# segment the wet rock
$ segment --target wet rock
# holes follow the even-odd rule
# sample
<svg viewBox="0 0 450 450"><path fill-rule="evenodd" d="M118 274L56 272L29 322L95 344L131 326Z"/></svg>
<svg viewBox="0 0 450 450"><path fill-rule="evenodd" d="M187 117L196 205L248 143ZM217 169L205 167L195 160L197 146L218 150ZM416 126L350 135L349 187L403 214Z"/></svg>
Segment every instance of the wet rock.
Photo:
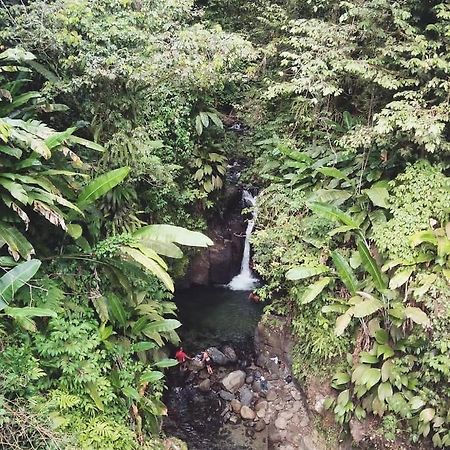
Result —
<svg viewBox="0 0 450 450"><path fill-rule="evenodd" d="M207 392L209 391L211 387L211 383L210 379L207 378L200 383L198 387L202 392Z"/></svg>
<svg viewBox="0 0 450 450"><path fill-rule="evenodd" d="M230 405L234 413L239 414L241 409L242 405L240 401L236 399L232 399L234 400L231 400L231 404Z"/></svg>
<svg viewBox="0 0 450 450"><path fill-rule="evenodd" d="M240 370L229 373L222 381L222 385L223 385L225 389L234 394L235 393L244 385L245 379L245 372L244 372Z"/></svg>
<svg viewBox="0 0 450 450"><path fill-rule="evenodd" d="M252 384L252 389L253 391L258 393L261 392L261 386L259 381L254 381Z"/></svg>
<svg viewBox="0 0 450 450"><path fill-rule="evenodd" d="M279 415L275 421L275 427L280 430L282 430L286 429L287 425L287 420L284 418L280 416Z"/></svg>
<svg viewBox="0 0 450 450"><path fill-rule="evenodd" d="M205 364L197 359L192 359L194 360L190 360L188 364L188 367L191 372L197 372L203 369Z"/></svg>
<svg viewBox="0 0 450 450"><path fill-rule="evenodd" d="M210 375L208 374L207 370L201 370L198 375L199 378L203 380L209 378Z"/></svg>
<svg viewBox="0 0 450 450"><path fill-rule="evenodd" d="M209 347L207 350L213 362L219 365L226 365L229 361L225 354L223 353L215 347Z"/></svg>
<svg viewBox="0 0 450 450"><path fill-rule="evenodd" d="M236 416L231 416L229 420L231 423L236 424L239 422L239 418Z"/></svg>
<svg viewBox="0 0 450 450"><path fill-rule="evenodd" d="M276 428L274 424L270 424L268 430L268 438L269 442L273 444L281 442L282 438L282 437L279 430Z"/></svg>
<svg viewBox="0 0 450 450"><path fill-rule="evenodd" d="M223 354L225 355L228 360L228 361L233 363L237 361L238 359L235 350L230 346L225 346L223 349Z"/></svg>
<svg viewBox="0 0 450 450"><path fill-rule="evenodd" d="M273 401L277 399L277 394L274 389L270 390L269 390L266 396L267 401Z"/></svg>
<svg viewBox="0 0 450 450"><path fill-rule="evenodd" d="M222 399L226 401L230 401L234 399L234 394L233 394L224 390L221 390L219 393L219 395Z"/></svg>
<svg viewBox="0 0 450 450"><path fill-rule="evenodd" d="M242 418L247 420L251 420L255 419L256 415L256 414L250 407L246 406L242 406L240 413Z"/></svg>
<svg viewBox="0 0 450 450"><path fill-rule="evenodd" d="M250 406L252 402L253 398L253 394L251 390L248 387L244 386L239 389L239 391L241 404L245 406Z"/></svg>
<svg viewBox="0 0 450 450"><path fill-rule="evenodd" d="M256 432L260 432L264 430L266 426L265 422L263 420L259 420L258 423L257 421L254 428Z"/></svg>

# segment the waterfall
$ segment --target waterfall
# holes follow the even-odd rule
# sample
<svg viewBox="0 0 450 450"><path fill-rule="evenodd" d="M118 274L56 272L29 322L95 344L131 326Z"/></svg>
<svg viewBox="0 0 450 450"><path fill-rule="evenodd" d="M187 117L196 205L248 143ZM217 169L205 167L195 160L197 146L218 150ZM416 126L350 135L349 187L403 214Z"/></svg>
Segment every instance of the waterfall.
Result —
<svg viewBox="0 0 450 450"><path fill-rule="evenodd" d="M255 206L256 200L248 190L244 190L242 199L244 206L253 206L252 217L248 222L246 230L244 249L240 273L234 277L228 285L231 290L253 290L258 281L256 277L253 274L250 267L250 237L254 227L257 215L257 211Z"/></svg>

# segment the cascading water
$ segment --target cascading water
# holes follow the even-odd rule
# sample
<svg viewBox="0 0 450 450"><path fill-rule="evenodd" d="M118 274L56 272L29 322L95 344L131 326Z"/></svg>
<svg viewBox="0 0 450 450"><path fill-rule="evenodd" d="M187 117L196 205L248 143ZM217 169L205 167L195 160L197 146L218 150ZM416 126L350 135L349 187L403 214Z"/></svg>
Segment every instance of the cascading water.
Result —
<svg viewBox="0 0 450 450"><path fill-rule="evenodd" d="M228 285L231 290L240 290L244 291L251 290L255 287L258 281L256 277L254 276L250 267L250 239L255 223L257 215L256 204L256 198L248 191L244 189L242 199L244 206L252 206L252 217L248 222L246 231L244 249L240 273L234 277Z"/></svg>

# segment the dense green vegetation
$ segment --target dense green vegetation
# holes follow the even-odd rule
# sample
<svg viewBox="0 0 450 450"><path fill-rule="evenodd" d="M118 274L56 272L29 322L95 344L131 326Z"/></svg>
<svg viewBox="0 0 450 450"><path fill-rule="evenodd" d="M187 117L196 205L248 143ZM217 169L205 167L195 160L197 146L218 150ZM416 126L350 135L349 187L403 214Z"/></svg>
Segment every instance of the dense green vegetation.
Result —
<svg viewBox="0 0 450 450"><path fill-rule="evenodd" d="M265 283L258 293L268 302L267 311L288 317L296 340L293 371L300 380L321 372L340 394L328 406L342 425L354 417L377 416L387 439L394 440L401 429L412 442L430 438L434 447L450 447L449 385L450 367L450 185L448 175L450 159L450 7L443 1L400 0L337 1L333 0L283 1L101 0L89 1L3 1L0 13L0 322L0 441L9 449L119 449L158 448L165 369L175 362L166 356L165 344L178 342L172 277L181 274L187 264L179 245L204 247L212 243L203 234L208 218L219 212L228 162L239 161L244 167L243 180L260 188L257 231L253 240L255 267ZM226 129L237 122L239 132Z"/></svg>

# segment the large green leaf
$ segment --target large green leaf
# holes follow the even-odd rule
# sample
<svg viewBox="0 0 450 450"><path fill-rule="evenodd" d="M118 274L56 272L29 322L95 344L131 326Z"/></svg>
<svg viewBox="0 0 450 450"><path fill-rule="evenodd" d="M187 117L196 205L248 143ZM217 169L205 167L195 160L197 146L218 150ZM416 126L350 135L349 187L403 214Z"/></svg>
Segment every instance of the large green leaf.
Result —
<svg viewBox="0 0 450 450"><path fill-rule="evenodd" d="M331 278L325 277L308 286L304 292L301 296L299 300L300 304L305 304L309 303L315 299L324 289L330 282Z"/></svg>
<svg viewBox="0 0 450 450"><path fill-rule="evenodd" d="M389 288L392 289L396 289L400 287L407 282L414 270L414 266L410 268L397 270L393 277L390 279L389 284Z"/></svg>
<svg viewBox="0 0 450 450"><path fill-rule="evenodd" d="M20 317L55 317L57 316L56 312L50 309L45 308L29 307L4 307L4 313L13 318L16 319Z"/></svg>
<svg viewBox="0 0 450 450"><path fill-rule="evenodd" d="M437 245L437 239L434 233L430 230L425 230L427 231L421 231L416 233L411 236L409 240L412 247L415 247L425 242L433 245Z"/></svg>
<svg viewBox="0 0 450 450"><path fill-rule="evenodd" d="M130 171L130 167L121 167L123 168L116 169L106 173L98 177L90 183L83 189L78 198L78 206L82 209L99 198L123 181Z"/></svg>
<svg viewBox="0 0 450 450"><path fill-rule="evenodd" d="M388 208L388 202L389 194L387 189L383 187L372 187L372 188L364 190L363 192L367 195L374 205L380 207L384 208Z"/></svg>
<svg viewBox="0 0 450 450"><path fill-rule="evenodd" d="M174 292L174 286L173 282L171 278L164 268L156 261L147 256L137 249L125 246L121 247L121 251L143 266L161 280L169 291Z"/></svg>
<svg viewBox="0 0 450 450"><path fill-rule="evenodd" d="M371 255L370 251L365 242L360 238L357 243L358 250L360 254L362 263L367 272L371 275L375 285L378 290L386 289L387 286L385 278L373 257Z"/></svg>
<svg viewBox="0 0 450 450"><path fill-rule="evenodd" d="M140 379L140 383L144 383L146 382L151 383L155 382L164 378L164 374L162 372L156 371L146 371L141 375Z"/></svg>
<svg viewBox="0 0 450 450"><path fill-rule="evenodd" d="M314 202L309 205L312 211L318 215L326 218L333 221L339 222L345 225L350 226L354 228L358 228L358 223L354 221L352 217L341 210L335 206L323 203Z"/></svg>
<svg viewBox="0 0 450 450"><path fill-rule="evenodd" d="M50 150L60 145L66 141L72 134L76 129L76 127L72 127L62 132L58 132L54 133L49 137L45 140L45 143Z"/></svg>
<svg viewBox="0 0 450 450"><path fill-rule="evenodd" d="M151 333L155 332L157 333L168 332L176 329L180 327L182 325L181 324L178 320L174 319L162 319L164 320L156 321L151 323L145 328L145 332L147 333Z"/></svg>
<svg viewBox="0 0 450 450"><path fill-rule="evenodd" d="M335 332L336 336L341 336L344 332L347 327L350 323L352 318L354 307L351 307L343 314L339 316L336 320Z"/></svg>
<svg viewBox="0 0 450 450"><path fill-rule="evenodd" d="M189 230L185 228L171 225L157 224L143 227L137 230L133 235L135 237L144 241L148 239L155 241L159 241L167 243L171 243L174 242L182 245L200 247L206 247L213 245L213 241L205 235L199 232Z"/></svg>
<svg viewBox="0 0 450 450"><path fill-rule="evenodd" d="M329 270L327 266L323 265L318 265L316 266L297 266L292 268L286 272L286 279L294 281L309 278L326 272Z"/></svg>
<svg viewBox="0 0 450 450"><path fill-rule="evenodd" d="M384 306L383 302L376 298L372 296L368 299L358 303L354 307L354 317L361 318L365 317L372 314L380 309ZM357 292L363 296L367 296L367 294L363 292Z"/></svg>
<svg viewBox="0 0 450 450"><path fill-rule="evenodd" d="M127 318L127 314L123 306L122 301L119 297L113 294L108 294L107 299L108 307L112 317L122 326L126 325Z"/></svg>
<svg viewBox="0 0 450 450"><path fill-rule="evenodd" d="M423 312L420 308L414 307L406 307L405 310L405 316L410 319L414 322L421 325L428 326L430 325L430 320L424 311Z"/></svg>
<svg viewBox="0 0 450 450"><path fill-rule="evenodd" d="M351 294L354 295L358 288L359 283L352 269L346 259L336 250L331 253L333 262L336 268L340 278Z"/></svg>
<svg viewBox="0 0 450 450"><path fill-rule="evenodd" d="M176 359L166 358L168 359L163 359L155 363L154 365L159 368L167 368L175 366L179 363L178 362Z"/></svg>
<svg viewBox="0 0 450 450"><path fill-rule="evenodd" d="M313 193L309 200L309 201L316 202L325 203L323 204L331 203L338 206L345 202L349 198L352 196L351 192L343 190L337 189L316 189Z"/></svg>
<svg viewBox="0 0 450 450"><path fill-rule="evenodd" d="M13 299L16 292L34 276L38 270L42 262L36 259L35 259L20 264L10 270L0 278L0 299L7 303Z"/></svg>

